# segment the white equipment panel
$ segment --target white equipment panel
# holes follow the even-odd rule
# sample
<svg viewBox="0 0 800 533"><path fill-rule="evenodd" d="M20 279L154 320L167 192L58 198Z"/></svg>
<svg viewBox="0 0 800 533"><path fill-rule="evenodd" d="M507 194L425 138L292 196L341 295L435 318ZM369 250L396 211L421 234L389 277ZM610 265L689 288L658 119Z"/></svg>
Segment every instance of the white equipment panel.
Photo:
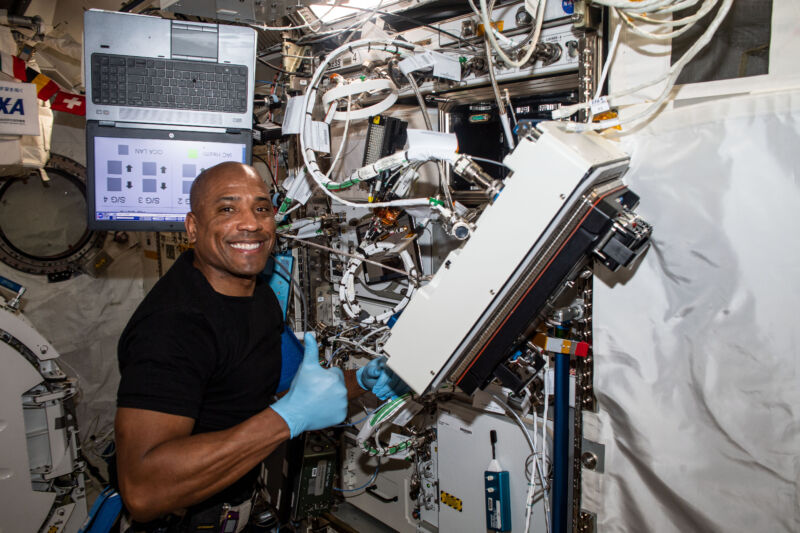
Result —
<svg viewBox="0 0 800 533"><path fill-rule="evenodd" d="M526 460L532 452L520 429L510 418L475 410L454 402L448 402L440 407L437 421L439 490L461 500L461 511L441 502L439 506L439 533L458 533L470 531L485 531L486 518L485 503L484 472L492 457L490 431L494 429L497 433L496 454L501 467L509 472L512 531L524 531L525 517L525 504L528 488L528 482L525 473ZM546 531L543 502L539 500L534 506L531 531Z"/></svg>
<svg viewBox="0 0 800 533"><path fill-rule="evenodd" d="M388 365L416 392L422 394L433 384L441 383L456 361L462 341L472 334L476 324L487 308L491 305L532 247L544 241L558 224L557 217L564 207L578 200L584 189L584 180L592 169L604 164L627 161L627 155L618 149L616 145L594 133L582 134L564 132L551 123L542 123L543 132L537 141L525 137L504 161L514 172L505 180L505 186L493 204L487 207L478 220L473 234L463 247L451 252L430 283L417 291L392 329L391 336L383 348L389 356Z"/></svg>

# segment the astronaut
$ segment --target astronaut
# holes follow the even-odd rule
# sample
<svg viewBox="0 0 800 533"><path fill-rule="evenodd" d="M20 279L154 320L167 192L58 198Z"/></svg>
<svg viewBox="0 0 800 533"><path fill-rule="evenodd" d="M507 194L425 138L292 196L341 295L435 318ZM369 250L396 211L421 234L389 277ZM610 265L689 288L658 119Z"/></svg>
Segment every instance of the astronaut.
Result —
<svg viewBox="0 0 800 533"><path fill-rule="evenodd" d="M193 183L185 225L189 241L194 244L155 285L132 316L119 341L118 354L121 375L115 424L116 432L118 483L132 531L191 531L218 528L223 510L238 510L237 532L245 526L260 462L282 442L305 431L326 428L345 419L348 400L370 389L382 398L407 390L404 383L377 358L357 372L319 366L317 343L311 333L305 335L303 353L292 354L291 346L280 342L284 327L280 305L261 275L276 241L276 226L268 189L252 167L227 161L203 172Z"/></svg>

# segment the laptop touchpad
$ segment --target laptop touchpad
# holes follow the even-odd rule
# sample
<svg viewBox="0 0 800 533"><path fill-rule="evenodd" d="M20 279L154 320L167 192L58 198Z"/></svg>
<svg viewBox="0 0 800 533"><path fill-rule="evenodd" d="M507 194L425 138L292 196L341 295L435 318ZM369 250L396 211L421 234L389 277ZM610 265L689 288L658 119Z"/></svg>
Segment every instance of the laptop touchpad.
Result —
<svg viewBox="0 0 800 533"><path fill-rule="evenodd" d="M172 49L172 56L194 57L209 58L216 61L218 54L218 36L216 31L212 31L208 28L195 27L190 29L173 24L172 29L172 37L171 41Z"/></svg>

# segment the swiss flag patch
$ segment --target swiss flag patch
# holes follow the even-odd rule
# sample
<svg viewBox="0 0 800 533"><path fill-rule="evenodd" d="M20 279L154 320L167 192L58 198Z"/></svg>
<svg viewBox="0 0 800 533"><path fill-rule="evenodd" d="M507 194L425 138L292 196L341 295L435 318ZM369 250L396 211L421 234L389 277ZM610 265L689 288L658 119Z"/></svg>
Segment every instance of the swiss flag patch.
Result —
<svg viewBox="0 0 800 533"><path fill-rule="evenodd" d="M54 110L61 111L78 115L86 115L85 101L85 97L82 95L75 94L59 91L52 102L50 107Z"/></svg>

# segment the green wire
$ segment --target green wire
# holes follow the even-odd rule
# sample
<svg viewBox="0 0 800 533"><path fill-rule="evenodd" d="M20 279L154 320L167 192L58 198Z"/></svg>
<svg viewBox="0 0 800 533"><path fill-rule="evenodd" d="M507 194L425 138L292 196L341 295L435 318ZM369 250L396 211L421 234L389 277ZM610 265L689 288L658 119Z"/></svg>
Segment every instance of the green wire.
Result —
<svg viewBox="0 0 800 533"><path fill-rule="evenodd" d="M358 184L361 180L355 178L341 183L329 182L324 186L329 190L338 190L351 187L352 186Z"/></svg>
<svg viewBox="0 0 800 533"><path fill-rule="evenodd" d="M387 448L383 448L383 452L371 447L365 443L362 448L370 455L393 455L408 448L411 444L411 439L398 443L398 444Z"/></svg>

